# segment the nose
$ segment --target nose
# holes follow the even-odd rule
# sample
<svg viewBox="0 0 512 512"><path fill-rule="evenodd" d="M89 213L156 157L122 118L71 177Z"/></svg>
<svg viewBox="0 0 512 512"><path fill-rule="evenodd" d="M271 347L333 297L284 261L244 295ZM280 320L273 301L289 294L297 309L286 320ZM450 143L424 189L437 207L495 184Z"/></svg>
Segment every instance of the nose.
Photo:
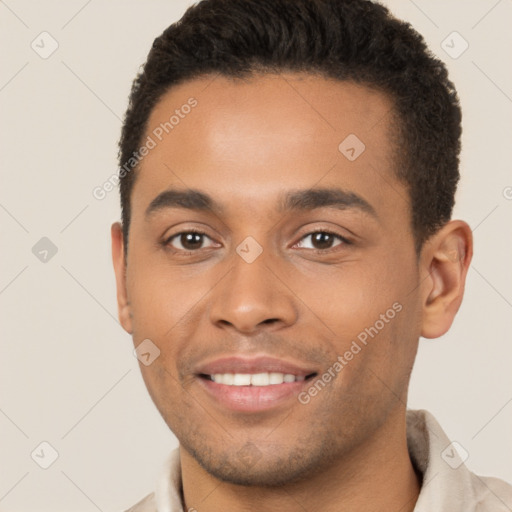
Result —
<svg viewBox="0 0 512 512"><path fill-rule="evenodd" d="M277 269L264 254L249 264L235 253L233 267L225 278L215 287L210 305L210 318L212 323L221 328L229 327L245 334L249 334L257 332L266 326L276 329L291 325L297 320L297 308L294 302L294 296Z"/></svg>

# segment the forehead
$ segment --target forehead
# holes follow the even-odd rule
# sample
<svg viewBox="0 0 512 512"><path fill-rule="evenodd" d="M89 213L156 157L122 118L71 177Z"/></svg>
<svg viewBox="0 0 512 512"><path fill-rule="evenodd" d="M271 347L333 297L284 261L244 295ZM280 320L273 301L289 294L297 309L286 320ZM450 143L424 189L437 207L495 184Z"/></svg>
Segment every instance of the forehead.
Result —
<svg viewBox="0 0 512 512"><path fill-rule="evenodd" d="M332 80L306 74L255 75L248 79L235 79L219 76L208 76L185 82L170 89L154 108L148 121L144 141L151 139L153 147L140 163L135 186L143 208L162 189L173 187L209 190L221 202L230 203L243 196L244 203L255 205L262 204L284 190L336 185L372 197L372 201L381 202L387 193L397 194L382 184L394 180L391 122L392 103L385 94L357 84Z"/></svg>

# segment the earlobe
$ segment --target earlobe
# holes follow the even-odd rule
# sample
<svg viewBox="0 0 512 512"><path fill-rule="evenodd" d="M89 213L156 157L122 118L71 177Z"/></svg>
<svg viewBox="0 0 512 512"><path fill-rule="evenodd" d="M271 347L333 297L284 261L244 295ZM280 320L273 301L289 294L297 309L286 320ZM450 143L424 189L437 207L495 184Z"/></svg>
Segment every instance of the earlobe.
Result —
<svg viewBox="0 0 512 512"><path fill-rule="evenodd" d="M464 221L450 221L437 233L426 242L421 254L421 275L422 283L421 287L423 312L422 319L422 330L421 335L426 338L436 338L446 333L451 325L462 301L467 273L472 258L473 246L472 233L470 227Z"/></svg>
<svg viewBox="0 0 512 512"><path fill-rule="evenodd" d="M130 304L128 299L126 283L126 260L124 248L124 242L122 226L118 221L111 226L112 252L113 264L115 273L117 293L118 313L119 319L122 326L130 335L133 331Z"/></svg>

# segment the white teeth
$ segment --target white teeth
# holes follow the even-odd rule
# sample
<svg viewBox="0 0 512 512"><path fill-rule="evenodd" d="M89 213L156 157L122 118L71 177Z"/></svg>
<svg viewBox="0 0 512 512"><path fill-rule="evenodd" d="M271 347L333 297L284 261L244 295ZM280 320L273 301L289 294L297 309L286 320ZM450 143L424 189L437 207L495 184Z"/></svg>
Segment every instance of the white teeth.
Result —
<svg viewBox="0 0 512 512"><path fill-rule="evenodd" d="M306 378L303 376L296 376L292 374L286 374L274 372L266 372L264 373L252 374L228 373L211 375L211 377L214 382L226 385L243 386L264 386L277 384L290 383L296 381L302 381Z"/></svg>
<svg viewBox="0 0 512 512"><path fill-rule="evenodd" d="M251 375L251 384L254 386L264 386L269 385L270 381L268 373L258 373L260 374L255 374Z"/></svg>
<svg viewBox="0 0 512 512"><path fill-rule="evenodd" d="M224 374L223 377L221 373L219 381L221 378L223 382L223 383L227 385L234 385L234 374Z"/></svg>
<svg viewBox="0 0 512 512"><path fill-rule="evenodd" d="M269 376L269 383L272 384L282 384L284 381L284 374L280 373L270 373Z"/></svg>
<svg viewBox="0 0 512 512"><path fill-rule="evenodd" d="M234 374L233 379L233 385L238 386L246 386L251 384L251 375L249 374Z"/></svg>

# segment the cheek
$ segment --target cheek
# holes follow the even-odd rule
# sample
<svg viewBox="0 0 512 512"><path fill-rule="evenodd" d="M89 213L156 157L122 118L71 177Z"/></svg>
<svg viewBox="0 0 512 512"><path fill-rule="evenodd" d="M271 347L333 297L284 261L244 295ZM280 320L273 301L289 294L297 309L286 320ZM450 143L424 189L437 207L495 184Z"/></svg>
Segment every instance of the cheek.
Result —
<svg viewBox="0 0 512 512"><path fill-rule="evenodd" d="M314 278L297 281L298 293L313 313L312 320L318 324L319 328L328 332L336 356L342 356L346 362L346 379L350 380L365 367L373 368L389 375L412 364L419 334L420 318L416 295L411 292L417 282L417 273L413 257L390 256L377 258L364 266L357 262L334 268L325 267L325 275L318 273Z"/></svg>
<svg viewBox="0 0 512 512"><path fill-rule="evenodd" d="M138 340L148 338L163 341L173 334L175 330L180 329L181 325L186 323L193 314L195 309L208 294L209 287L204 279L194 279L179 270L174 271L167 266L156 263L146 264L133 265L138 270L129 275L128 286L128 291L133 320L134 339Z"/></svg>
<svg viewBox="0 0 512 512"><path fill-rule="evenodd" d="M290 281L297 296L301 298L309 309L337 335L345 339L349 335L357 335L358 331L374 324L395 302L403 300L402 286L394 270L381 261L370 262L352 261L338 266L318 267L313 274L307 276L301 275Z"/></svg>
<svg viewBox="0 0 512 512"><path fill-rule="evenodd" d="M164 420L173 431L181 423L186 423L187 416L190 416L190 409L194 406L188 393L184 393L177 377L177 372L174 366L174 360L171 365L166 359L167 354L162 352L161 356L157 359L148 367L141 365L141 371L146 387L151 398Z"/></svg>
<svg viewBox="0 0 512 512"><path fill-rule="evenodd" d="M401 298L390 305L377 310L367 321L366 325L352 335L349 349L343 353L351 357L352 350L358 352L347 366L346 383L365 390L368 395L393 402L397 400L405 403L408 384L418 345L420 323L416 305L412 299L405 300Z"/></svg>

